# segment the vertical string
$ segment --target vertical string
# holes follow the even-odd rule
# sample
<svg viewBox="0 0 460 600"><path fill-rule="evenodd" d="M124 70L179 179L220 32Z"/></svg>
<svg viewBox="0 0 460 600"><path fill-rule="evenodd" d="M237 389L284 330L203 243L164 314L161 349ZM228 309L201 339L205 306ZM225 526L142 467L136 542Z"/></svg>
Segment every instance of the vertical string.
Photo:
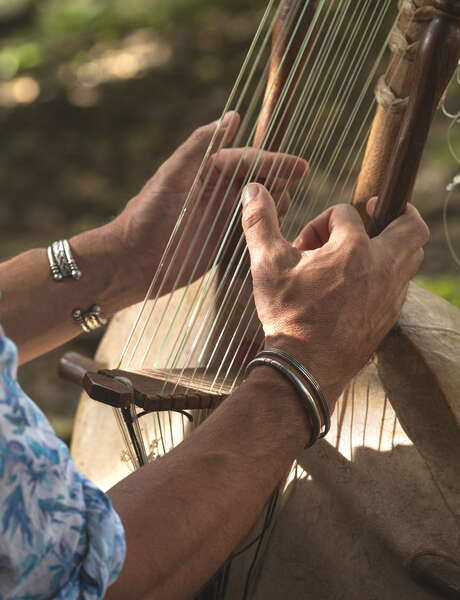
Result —
<svg viewBox="0 0 460 600"><path fill-rule="evenodd" d="M119 364L120 367L128 368L132 360L138 346L138 342L129 354L130 344L133 340L134 334L138 331L139 324L147 309L147 302L153 295L166 260L171 249L180 226L185 217L195 189L209 157L209 149L208 149L185 201L183 209L162 256L160 262L148 291L146 297L132 328L122 352ZM222 117L228 112L237 94L239 87L250 64L250 61L255 52L259 40L272 11L275 0L270 0L261 21L230 95L223 112ZM255 71L254 66L250 72L237 106L243 101L245 95L249 88L249 84L254 76ZM276 21L279 9L272 17L272 21L263 41L262 47L268 44L273 26ZM215 139L219 132L217 128L209 147L212 148ZM151 316L153 309L152 308L147 319ZM158 293L154 301L158 299L159 295ZM253 63L256 65L258 60ZM258 57L260 57L260 51Z"/></svg>
<svg viewBox="0 0 460 600"><path fill-rule="evenodd" d="M253 128L246 142L242 155L229 183L226 190L213 222L212 229L213 229L224 206L231 188L234 182L237 173L244 159L255 129ZM185 297L196 270L197 264L194 269L180 301L180 306L182 306ZM215 187L215 191L208 205L208 210L211 210L212 202L215 198L220 183L223 177L224 172ZM141 361L141 366L142 366L158 331L158 327L152 340L147 348ZM177 288L177 283L186 265L184 264L179 271L176 279L176 283L173 287L173 291ZM203 252L209 242L212 231L210 231L204 244L203 245ZM256 94L257 97L263 89L263 82L260 81L258 87L259 94ZM157 360L161 354L164 346L164 341L157 355ZM172 297L173 293L172 291L169 297L168 304L165 309L166 312ZM228 237L228 227L224 231L224 235ZM202 194L208 182L205 180L202 192ZM196 240L200 232L201 231L197 231L194 238ZM276 17L274 17L271 27L273 29ZM175 321L178 311L177 309L173 320ZM160 320L160 325L163 320L165 312ZM269 40L271 36L267 35L265 39ZM253 104L256 105L256 98L253 99ZM265 71L268 75L268 64ZM195 209L198 205L198 200L195 204ZM305 10L309 3L306 3L304 10ZM189 216L189 223L191 222L191 218ZM233 222L230 221L230 227ZM208 174L209 179L210 174Z"/></svg>
<svg viewBox="0 0 460 600"><path fill-rule="evenodd" d="M312 185L312 182L315 181L315 176L319 169L319 162L315 171L308 179L308 184L306 188L301 186L297 189L296 194L293 199L293 205L297 197L301 194L306 195ZM242 369L240 368L236 374L235 379L234 377L233 385L235 385ZM298 212L295 217L292 221L293 224L297 223L300 221ZM368 88L371 82L371 78L368 78L368 82L366 84L365 89ZM304 215L302 219L302 224L307 221L306 215ZM341 141L342 146L345 139L345 136L342 136ZM301 229L302 225L299 227L297 224L297 233ZM291 237L290 232L287 232L288 239ZM331 166L331 161L327 169L330 170ZM229 375L230 372L230 368L226 370ZM383 56L383 49L380 54L380 56ZM316 197L312 202L317 202ZM299 210L301 210L301 206L299 203ZM248 318L244 314L243 318ZM316 144L316 149L317 151L318 146ZM253 341L256 339L254 335ZM387 8L389 4L387 1ZM306 144L305 141L303 148ZM350 128L346 128L346 130L348 129ZM249 277L249 272L248 275ZM259 330L260 332L260 327Z"/></svg>
<svg viewBox="0 0 460 600"><path fill-rule="evenodd" d="M210 274L206 280L206 284L208 284L210 277L216 268L222 255L224 246L229 239L233 228L239 215L239 202L237 201L229 227L225 233L222 243L214 259ZM313 23L303 43L302 47L291 71L288 83L283 91L279 105L280 107L286 95L295 72L299 64L307 46L314 24ZM304 14L309 4L306 3L300 16L299 21L292 34L277 72L276 77L278 77L283 63L287 56ZM259 163L264 149L272 130L273 123L267 132L262 146L258 152L256 160L247 179L252 179ZM223 199L222 204L226 201L229 192L235 181L237 171L244 159L245 151L238 164L237 168L230 181ZM184 342L186 335L181 338L180 344L176 351L170 367L170 371L175 367L179 355L183 347ZM248 141L252 140L259 120L268 98L268 96L263 106L258 118L251 131ZM185 296L184 294L175 312L173 320L174 321L184 301ZM324 5L324 0L323 0L318 10L318 16ZM157 357L162 354L165 342L164 341ZM206 238L205 245L209 242L211 231ZM200 305L203 298L203 291L200 295ZM279 115L279 106L275 118ZM171 326L168 331L166 338L171 330ZM245 149L247 152L248 144ZM276 83L273 82L272 87Z"/></svg>
<svg viewBox="0 0 460 600"><path fill-rule="evenodd" d="M263 150L271 147L268 141L270 134L279 131L280 123L294 101L298 101L282 139L282 150L300 147L300 157L306 152L309 144L313 143L311 158L313 173L295 192L292 202L293 209L286 220L284 230L288 236L299 226L296 218L313 210L328 182L346 144L352 128L359 118L359 111L377 68L373 68L362 89L345 127L340 130L340 123L363 66L381 25L390 0L376 19L377 2L369 16L366 12L370 2L339 2L336 7L331 0L327 8L334 13L327 28L328 12L324 15L319 30L322 36L315 49L322 48L317 56L304 62L301 71L310 85L298 87L300 79L293 85L293 77L303 58L300 54L283 89L263 144L244 183L259 173ZM218 263L228 244L233 229L239 216L239 206L236 202L206 272L199 281L195 295L187 311L181 310L193 276L182 295L165 337L156 347L153 368L165 357L167 382L180 359L182 363L178 383L189 365L196 348L201 348L199 363L203 360L216 330L221 328L217 343L205 365L205 372L210 369L219 346L224 343L230 320L228 315L223 323L219 317L224 314L226 304L235 292L237 300L249 278L249 270L242 281L239 275L244 266L247 253L242 235L221 281L217 284L217 298L222 293L223 302L218 308L215 323L206 331L213 311L207 310L202 320L201 310L216 280ZM191 222L191 205L202 175L211 155L208 150L150 287L147 297L139 313L124 348L120 363L126 369L136 365L139 351L167 277L171 272L175 257L184 234L180 232L182 224ZM251 92L249 82L257 77L257 60L251 64L248 55L224 112L236 101L236 106L241 108ZM263 91L262 79L249 101L249 111L244 116L235 144L245 137L247 151L263 108L258 113L255 125L251 127L251 120ZM271 23L260 46L256 42L263 34L262 23L251 46L250 55L260 59L267 45L279 8L273 12L274 0L272 0L264 15L264 27L272 16ZM224 373L220 386L233 387L237 378L229 379L236 356L246 333L246 329L231 360L225 363L237 340L232 337L218 370ZM140 368L144 368L160 332L159 324L141 357ZM359 157L355 150L360 141L354 141L340 169L341 177L351 159L355 165ZM253 305L248 305L240 317L236 331L252 311L248 325L254 317ZM313 188L313 184L318 186L310 203L302 205L299 199ZM170 314L172 291L165 303L160 323ZM236 176L234 172L218 210L222 210ZM169 445L161 430L161 420L157 420L164 452ZM201 257L217 223L217 218L207 234ZM236 98L245 73L249 74L241 96ZM366 121L360 123L357 139L366 131ZM173 342L168 356L163 357L168 339ZM338 183L338 178L325 200L328 204ZM169 420L169 435L172 446L174 442L172 422ZM340 134L331 154L329 150L336 132ZM351 5L350 19L343 30L343 22ZM209 181L215 162L205 177L204 188ZM361 33L361 37L352 55L355 42ZM367 16L367 22L363 32L361 25ZM317 20L324 5L323 0L317 15ZM291 90L293 95L282 105ZM327 117L331 104L334 112ZM320 167L328 156L325 169ZM196 367L191 380L198 376ZM335 42L340 34L344 37L339 42ZM212 144L220 133L217 129ZM370 115L371 105L366 114L366 119ZM237 310L235 301L231 311ZM199 262L194 266L196 275ZM268 74L268 64L263 71ZM218 372L213 381L218 382ZM384 55L382 49L378 61ZM222 181L226 173L220 173ZM282 167L277 164L278 174ZM349 170L347 180L352 176Z"/></svg>

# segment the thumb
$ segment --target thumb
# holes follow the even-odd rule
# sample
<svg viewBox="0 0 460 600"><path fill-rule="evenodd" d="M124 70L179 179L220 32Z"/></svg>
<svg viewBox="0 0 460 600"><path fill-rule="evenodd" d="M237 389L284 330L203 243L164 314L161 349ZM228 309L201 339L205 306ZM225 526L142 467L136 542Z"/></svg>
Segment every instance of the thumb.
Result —
<svg viewBox="0 0 460 600"><path fill-rule="evenodd" d="M284 241L280 229L277 211L274 200L265 187L260 184L252 183L245 188L242 201L243 206L242 223L251 259L254 260L257 256L270 250L280 241Z"/></svg>
<svg viewBox="0 0 460 600"><path fill-rule="evenodd" d="M192 165L198 169L212 141L212 146L209 153L210 155L232 140L238 128L240 119L238 114L234 111L228 111L222 119L200 127L193 132L189 137L178 149L175 154L189 168Z"/></svg>

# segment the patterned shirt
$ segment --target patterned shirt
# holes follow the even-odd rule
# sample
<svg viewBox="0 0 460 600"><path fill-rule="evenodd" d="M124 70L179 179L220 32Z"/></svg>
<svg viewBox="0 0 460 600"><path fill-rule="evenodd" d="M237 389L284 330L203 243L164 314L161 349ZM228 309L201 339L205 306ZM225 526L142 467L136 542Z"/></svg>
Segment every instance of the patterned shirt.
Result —
<svg viewBox="0 0 460 600"><path fill-rule="evenodd" d="M53 598L63 600L103 598L107 588L119 575L125 556L125 543L122 525L107 496L77 470L64 443L59 440L42 412L22 391L16 380L17 350L12 341L5 337L0 326L0 600L43 600Z"/></svg>

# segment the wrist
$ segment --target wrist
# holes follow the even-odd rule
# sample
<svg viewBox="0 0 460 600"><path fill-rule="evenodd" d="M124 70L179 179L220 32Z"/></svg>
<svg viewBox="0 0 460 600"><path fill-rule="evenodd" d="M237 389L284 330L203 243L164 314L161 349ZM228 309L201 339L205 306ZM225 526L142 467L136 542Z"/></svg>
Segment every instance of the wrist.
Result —
<svg viewBox="0 0 460 600"><path fill-rule="evenodd" d="M315 352L311 345L303 341L292 336L278 335L276 336L267 336L265 339L265 348L268 349L272 348L281 350L289 354L298 361L311 373L318 383L322 390L328 405L331 414L333 410L336 402L347 382L342 382L336 377L333 368L332 371L326 361L322 361L320 352Z"/></svg>
<svg viewBox="0 0 460 600"><path fill-rule="evenodd" d="M292 384L277 371L267 366L257 366L249 375L242 387L244 393L249 386L255 390L258 404L257 411L267 420L272 421L277 430L283 433L283 438L288 438L296 447L296 451L300 451L311 437L312 433L312 424L306 413Z"/></svg>
<svg viewBox="0 0 460 600"><path fill-rule="evenodd" d="M118 247L120 265L123 265L122 272L124 279L129 281L129 287L131 291L130 304L144 300L146 294L152 278L159 263L163 249L161 245L153 251L152 247L157 240L158 235L153 226L148 227L148 245L141 241L146 238L146 222L139 226L139 211L135 211L139 198L135 196L127 205L124 211L115 219L106 225L110 245Z"/></svg>
<svg viewBox="0 0 460 600"><path fill-rule="evenodd" d="M90 288L89 292L95 303L101 305L104 314L109 317L116 312L140 300L139 288L135 271L130 265L130 261L118 239L116 229L110 223L96 229L90 230L74 237L70 241L72 251L82 272L82 282L85 286Z"/></svg>

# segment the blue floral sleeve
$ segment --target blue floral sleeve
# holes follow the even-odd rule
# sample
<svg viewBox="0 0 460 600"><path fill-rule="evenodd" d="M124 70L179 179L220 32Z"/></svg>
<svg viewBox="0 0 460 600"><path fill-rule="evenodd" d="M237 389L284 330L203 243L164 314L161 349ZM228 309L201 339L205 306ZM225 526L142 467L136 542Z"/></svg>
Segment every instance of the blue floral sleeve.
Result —
<svg viewBox="0 0 460 600"><path fill-rule="evenodd" d="M0 600L40 600L48 598L67 600L103 598L107 588L119 575L125 556L125 543L122 525L107 496L77 470L64 443L58 439L44 415L20 388L16 380L17 354L15 345L5 337L0 326L0 596Z"/></svg>

